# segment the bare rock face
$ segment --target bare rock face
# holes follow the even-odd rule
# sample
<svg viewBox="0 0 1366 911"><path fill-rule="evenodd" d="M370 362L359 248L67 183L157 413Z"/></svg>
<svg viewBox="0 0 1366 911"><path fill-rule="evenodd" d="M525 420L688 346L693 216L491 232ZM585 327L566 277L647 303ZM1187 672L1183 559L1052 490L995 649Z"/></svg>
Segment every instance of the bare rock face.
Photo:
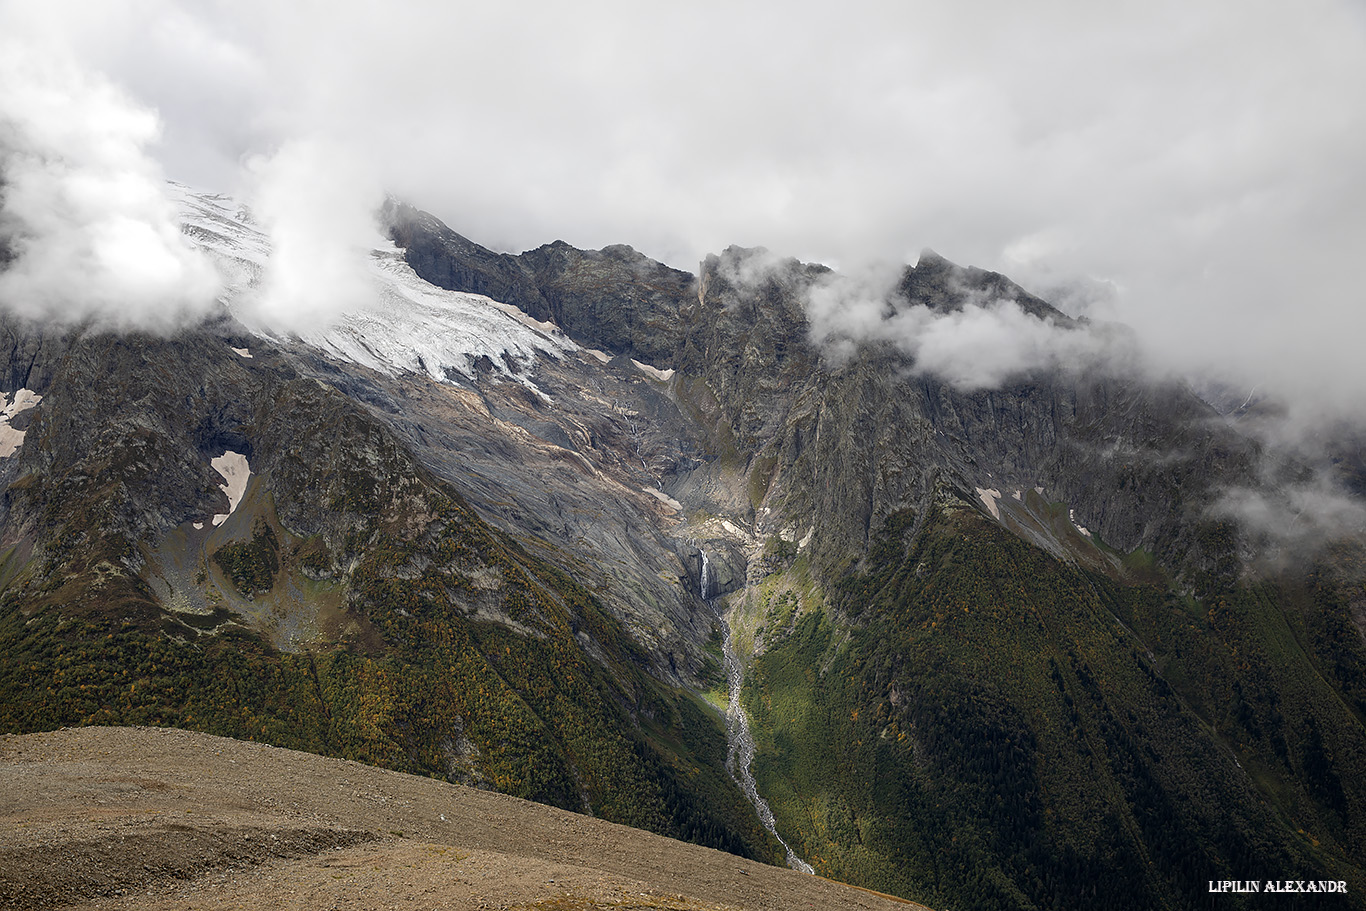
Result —
<svg viewBox="0 0 1366 911"><path fill-rule="evenodd" d="M677 320L679 304L693 294L691 275L649 259L626 245L612 245L600 251L582 251L559 240L516 256L492 252L450 230L430 215L396 203L386 211L394 241L405 250L405 259L422 278L441 288L478 293L518 307L535 319L553 322L581 344L613 354L637 358L663 369L671 367L680 332Z"/></svg>
<svg viewBox="0 0 1366 911"><path fill-rule="evenodd" d="M421 277L439 287L481 294L506 303L512 303L540 319L548 318L537 314L548 312L538 288L515 256L493 252L454 232L432 216L406 205L390 202L384 212L394 242L405 249L405 258Z"/></svg>
<svg viewBox="0 0 1366 911"><path fill-rule="evenodd" d="M809 529L824 564L832 570L860 554L887 516L906 509L925 509L941 484L975 502L977 488L1019 493L1041 487L1047 500L1068 504L1082 525L1123 551L1148 547L1181 567L1202 562L1192 531L1223 484L1255 484L1256 446L1212 418L1210 409L1184 388L1091 373L1037 372L995 389L964 392L933 376L917 373L913 359L885 345L865 344L851 357L832 364L811 340L803 300L829 270L792 261L775 262L765 252L733 248L703 264L699 296L680 310L685 328L675 392L707 431L717 451L733 450L753 492L748 508L771 533L787 527L800 538ZM1071 320L1001 276L956 266L928 252L917 266L907 269L891 307L924 306L943 311L958 308L974 293L1009 298L1034 317L1070 326ZM706 484L683 478L677 489L702 491Z"/></svg>
<svg viewBox="0 0 1366 911"><path fill-rule="evenodd" d="M693 275L660 264L624 245L609 246L600 251L581 251L559 241L521 254L519 259L532 273L548 307L549 319L587 346L636 358L662 369L671 368L680 335L678 307L693 295Z"/></svg>
<svg viewBox="0 0 1366 911"><path fill-rule="evenodd" d="M528 549L588 585L643 646L656 676L677 683L694 680L703 660L699 645L708 639L713 621L698 610L693 572L684 563L678 535L687 521L682 506L660 489L708 456L704 439L681 414L664 385L624 360L606 366L584 352L572 358L540 364L534 378L545 399L517 383L492 381L474 385L437 384L411 377L352 376L350 382L371 400L396 403L393 410L378 408L374 412L432 473L456 487L485 520L518 539Z"/></svg>
<svg viewBox="0 0 1366 911"><path fill-rule="evenodd" d="M39 327L0 311L0 363L7 365L7 372L0 380L3 392L10 393L17 389L25 388L42 393L50 383L69 342L69 336L62 332L43 331Z"/></svg>
<svg viewBox="0 0 1366 911"><path fill-rule="evenodd" d="M832 362L812 339L805 301L831 270L737 247L706 259L697 278L674 272L625 248L581 252L559 241L515 257L488 252L420 213L405 209L395 220L395 236L418 271L444 287L506 294L536 318L553 320L578 342L678 370L665 389L666 408L629 406L628 435L643 439L665 431L639 487L656 488L680 503L683 513L730 517L736 542L757 554L768 537L807 542L825 572L836 574L859 556L888 517L906 510L925 511L942 489L976 503L978 490L996 491L1010 510L1035 488L1078 528L1125 552L1144 547L1178 571L1237 573L1230 551L1208 552L1212 538L1200 532L1221 489L1257 484L1258 447L1226 426L1188 389L1090 372L1036 371L994 389L966 392L917 369L911 357L886 345L863 343L852 356ZM1027 315L1069 329L1079 324L999 274L960 267L927 250L915 266L906 268L887 305L952 312L972 301L1010 299ZM545 442L566 443L565 423L512 406L518 424ZM557 511L543 498L523 493L518 521L535 528ZM1062 554L1076 542L1038 533L1032 539ZM694 541L702 531L694 522L665 535ZM647 572L635 572L631 591L651 590ZM519 483L505 476L489 489L515 489ZM664 442L670 437L689 441L677 449ZM638 554L626 564L652 566ZM641 540L633 533L608 538ZM560 394L552 411L566 407Z"/></svg>
<svg viewBox="0 0 1366 911"><path fill-rule="evenodd" d="M730 516L754 542L775 534L810 541L821 565L832 573L858 556L888 516L907 509L924 510L942 487L975 503L978 490L995 490L1019 504L1029 489L1069 512L1072 523L1123 551L1147 548L1177 570L1235 572L1227 554L1206 553L1210 538L1197 532L1222 488L1256 485L1258 446L1215 419L1210 408L1179 383L1157 384L1096 372L1034 371L995 389L964 391L916 369L914 359L886 344L866 343L833 362L812 339L805 306L812 289L831 275L827 268L736 246L706 260L696 278L650 261L626 247L581 252L559 241L518 256L490 253L422 213L401 207L393 213L394 236L417 271L443 287L504 295L537 319L553 320L580 344L678 370L663 391L672 407L632 409L631 435L649 438L654 427L689 442L675 451L665 444L642 484L668 493L688 512ZM984 300L1010 299L1027 315L1066 329L1080 325L1000 274L960 267L927 250L914 267L906 267L888 302L889 310L921 306L944 314ZM518 424L547 442L564 443L563 421L533 417ZM548 511L544 502L522 517L534 526Z"/></svg>
<svg viewBox="0 0 1366 911"><path fill-rule="evenodd" d="M917 265L906 267L895 294L910 306L924 306L939 312L960 311L973 296L986 300L1011 300L1031 316L1069 327L1075 325L1075 321L1001 274L953 263L931 250L921 252Z"/></svg>

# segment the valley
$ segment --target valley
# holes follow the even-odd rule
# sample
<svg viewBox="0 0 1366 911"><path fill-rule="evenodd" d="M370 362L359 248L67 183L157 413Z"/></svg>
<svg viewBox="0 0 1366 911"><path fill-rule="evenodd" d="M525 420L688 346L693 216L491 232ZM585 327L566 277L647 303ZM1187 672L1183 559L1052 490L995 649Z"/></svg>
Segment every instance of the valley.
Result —
<svg viewBox="0 0 1366 911"><path fill-rule="evenodd" d="M391 242L366 261L369 302L332 325L296 331L270 323L252 303L271 250L266 236L231 199L176 189L187 232L229 280L221 314L165 335L0 320L9 454L0 458L0 731L91 746L131 725L184 730L137 737L235 738L242 756L283 758L250 741L332 758L289 758L302 769L344 759L572 811L594 832L600 819L725 851L783 896L828 889L823 879L761 865L785 864L935 908L1206 908L1208 880L1341 879L1349 892L1319 899L1323 907L1362 907L1366 870L1366 537L1345 531L1289 543L1229 510L1229 501L1297 504L1329 483L1351 486L1353 459L1318 462L1278 451L1174 377L1142 377L1093 363L1022 370L983 386L929 370L889 335L823 336L812 307L843 280L829 268L732 246L686 274L620 245L588 252L557 242L517 255L489 251L411 206L386 207ZM1003 276L953 264L927 250L872 311L885 325L960 319L986 301L1048 334L1093 332ZM507 846L392 835L346 817L365 840L335 844L351 867L417 863L432 844L499 853ZM758 892L663 878L644 907L762 906ZM535 856L578 885L603 872L586 854ZM1293 907L1290 897L1226 895L1220 908ZM621 879L582 905L630 908ZM528 886L509 907L551 900ZM320 867L298 873L325 893Z"/></svg>

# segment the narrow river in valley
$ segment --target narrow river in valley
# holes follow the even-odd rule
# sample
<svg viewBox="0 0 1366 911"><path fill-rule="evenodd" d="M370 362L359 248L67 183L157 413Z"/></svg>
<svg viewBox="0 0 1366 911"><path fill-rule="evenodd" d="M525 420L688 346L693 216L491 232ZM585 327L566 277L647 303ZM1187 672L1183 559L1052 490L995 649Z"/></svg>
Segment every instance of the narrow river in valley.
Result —
<svg viewBox="0 0 1366 911"><path fill-rule="evenodd" d="M729 623L721 613L715 594L714 574L707 554L702 550L700 584L702 597L717 614L721 624L724 668L728 684L728 709L726 715L727 747L727 769L755 808L761 823L779 841L786 853L786 861L789 867L810 874L814 873L813 867L801 859L777 832L775 819L767 802L758 792L751 768L756 749L747 715L741 703L741 692L744 668L734 649Z"/></svg>

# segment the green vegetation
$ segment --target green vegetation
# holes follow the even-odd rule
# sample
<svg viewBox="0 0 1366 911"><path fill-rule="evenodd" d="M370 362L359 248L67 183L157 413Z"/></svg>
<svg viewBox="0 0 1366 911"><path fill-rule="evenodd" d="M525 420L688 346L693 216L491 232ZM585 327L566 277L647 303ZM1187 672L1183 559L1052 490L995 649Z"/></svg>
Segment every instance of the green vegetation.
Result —
<svg viewBox="0 0 1366 911"><path fill-rule="evenodd" d="M522 635L500 624L468 621L461 613L457 575L432 572L410 581L383 575L408 553L395 546L378 548L355 574L354 601L383 632L388 646L382 654L281 654L246 632L225 632L198 643L183 643L128 623L115 627L46 610L31 617L11 606L0 615L0 730L30 731L82 724L141 724L177 726L336 756L420 774L445 775L450 771L453 742L461 731L475 747L480 775L499 791L572 809L589 808L606 818L752 856L769 857L768 842L724 772L724 733L693 696L664 688L636 670L630 640L586 594L550 569L535 577L510 558L493 535L449 503L451 520L433 546L447 556L462 551L493 559L503 574L507 600L540 635ZM586 658L573 637L579 629L592 636L616 659L607 669Z"/></svg>
<svg viewBox="0 0 1366 911"><path fill-rule="evenodd" d="M701 697L724 714L729 708L729 686L724 670L724 660L722 631L719 624L714 625L708 640L704 645L704 664L700 674L703 686Z"/></svg>
<svg viewBox="0 0 1366 911"><path fill-rule="evenodd" d="M213 558L241 594L247 597L267 592L274 586L276 574L279 570L279 549L276 537L270 526L263 520L258 518L253 525L253 536L251 541L226 545L215 552Z"/></svg>
<svg viewBox="0 0 1366 911"><path fill-rule="evenodd" d="M259 496L238 506L256 512L251 540L220 547L212 558L240 593L314 601L340 633L316 637L314 652L280 653L246 625L276 621L270 610L232 617L222 606L209 615L168 614L139 575L126 569L145 542L129 536L121 516L131 508L120 484L93 488L74 470L69 481L45 486L42 558L3 568L10 580L0 598L0 730L26 732L80 724L165 724L336 756L414 773L476 781L509 793L769 861L776 849L724 768L725 740L721 722L697 695L662 685L645 673L646 657L616 619L571 578L486 525L445 485L426 474L376 420L312 381L291 381L278 387L258 433ZM217 605L213 580L201 573L190 578Z"/></svg>
<svg viewBox="0 0 1366 911"><path fill-rule="evenodd" d="M1198 617L1141 555L1134 560L1148 581L1130 585L1064 565L965 510L935 517L909 547L903 540L909 517L892 517L861 571L846 577L832 593L835 612L804 594L801 607L770 597L763 610L768 649L757 659L745 694L760 749L753 770L787 840L822 874L941 906L1001 909L1100 907L1144 909L1209 907L1209 879L1347 879L1350 896L1315 898L1315 907L1361 907L1366 880L1366 732L1362 699L1366 649L1326 584L1225 587ZM1219 896L1219 907L1296 907L1290 895Z"/></svg>

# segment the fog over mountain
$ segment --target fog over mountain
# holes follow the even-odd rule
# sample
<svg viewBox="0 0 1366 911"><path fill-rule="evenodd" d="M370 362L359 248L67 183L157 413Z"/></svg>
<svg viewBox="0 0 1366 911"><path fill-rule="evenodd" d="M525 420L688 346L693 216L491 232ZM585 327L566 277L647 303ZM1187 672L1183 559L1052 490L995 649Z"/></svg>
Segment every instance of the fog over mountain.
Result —
<svg viewBox="0 0 1366 911"><path fill-rule="evenodd" d="M177 4L160 0L3 4L6 224L52 243L30 245L15 281L56 282L40 261L59 246L85 249L81 281L90 301L153 301L152 325L200 307L212 284L169 238L168 209L150 188L163 176L248 199L281 248L268 305L304 323L344 303L345 291L305 300L287 264L348 284L339 250L365 246L365 216L389 192L427 208L482 244L515 252L559 237L583 248L624 242L682 269L731 244L758 246L855 273L913 261L928 246L953 260L1003 272L1070 313L1127 323L1151 365L1203 372L1288 397L1295 415L1354 415L1366 369L1355 348L1366 321L1352 267L1366 240L1366 197L1358 166L1366 155L1366 12L1357 0L1317 0L1290 17L1272 3L1003 4L725 5L653 9L619 3L476 8L438 4ZM987 385L1019 363L1018 332L1006 310L988 308L949 327L983 341L930 347L948 375ZM154 255L124 256L97 238L120 217L140 227L119 237ZM112 262L138 260L138 275L123 275ZM1074 357L1067 345L1036 360Z"/></svg>

